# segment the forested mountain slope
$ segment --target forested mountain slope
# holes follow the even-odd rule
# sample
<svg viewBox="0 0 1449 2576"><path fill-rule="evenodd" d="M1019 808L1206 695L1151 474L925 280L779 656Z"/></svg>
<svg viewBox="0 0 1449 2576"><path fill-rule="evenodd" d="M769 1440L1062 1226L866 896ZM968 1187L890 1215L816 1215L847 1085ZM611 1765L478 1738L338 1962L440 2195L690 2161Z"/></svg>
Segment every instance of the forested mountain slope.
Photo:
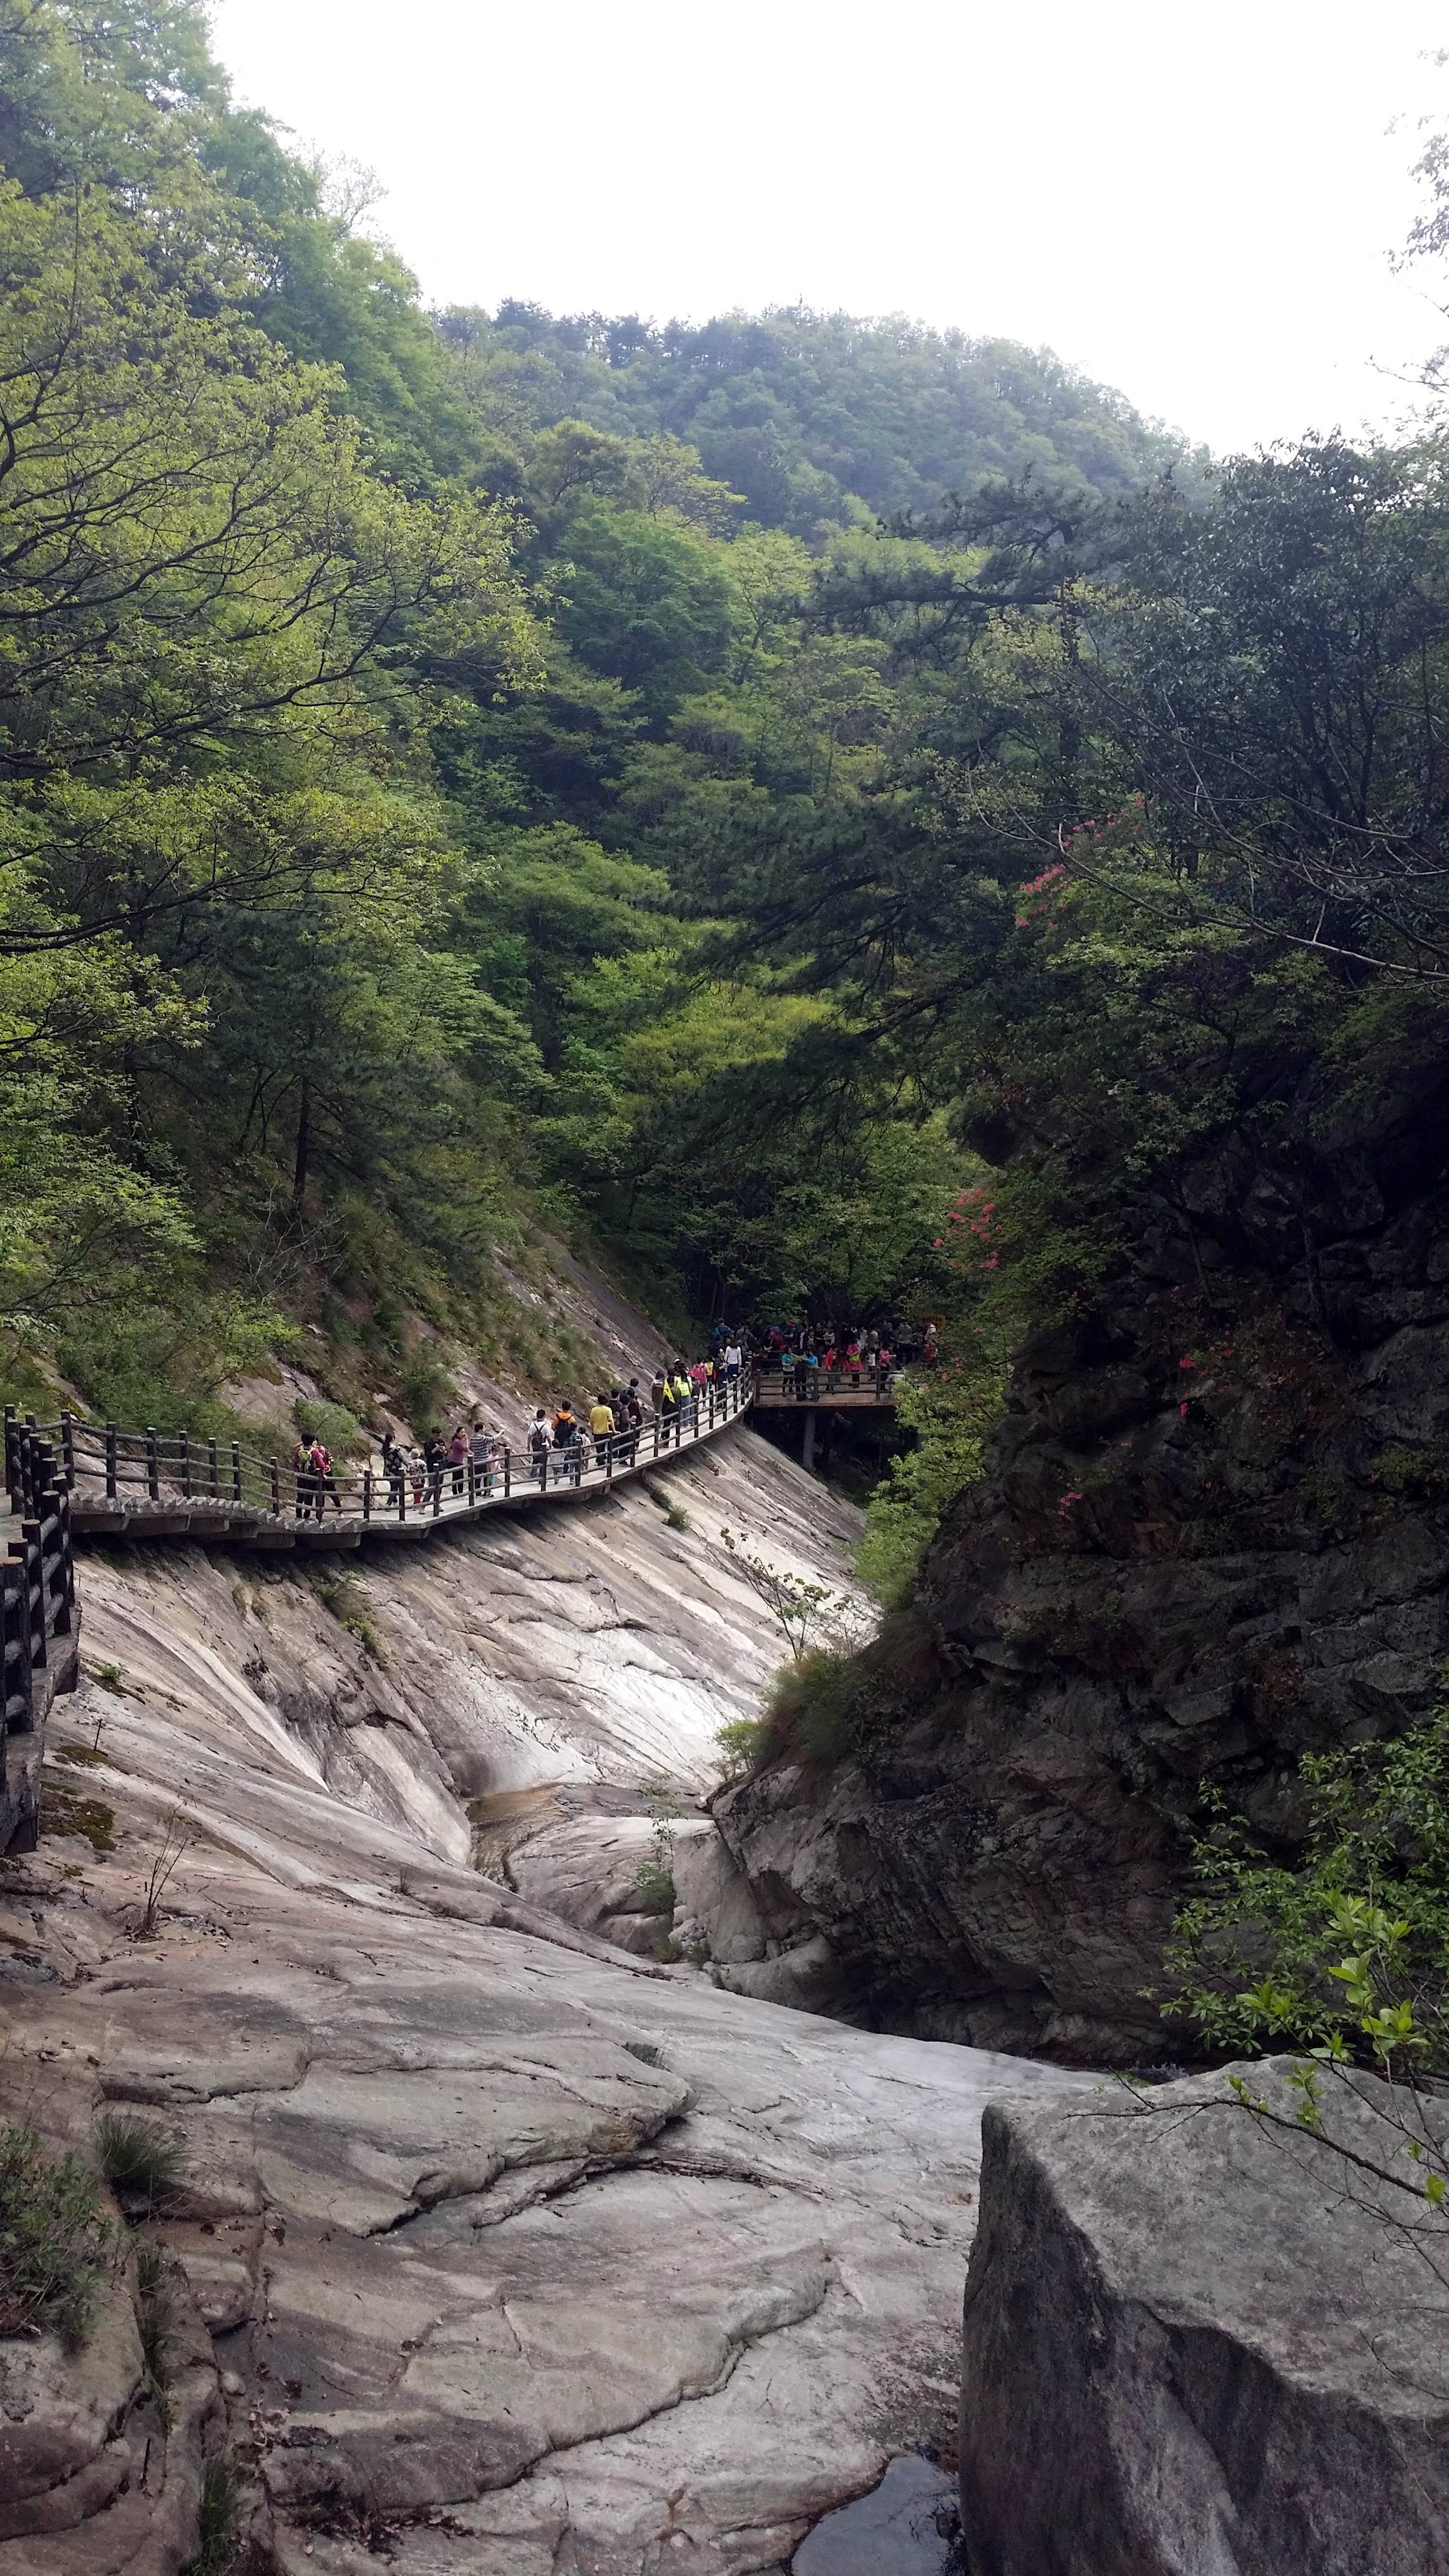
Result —
<svg viewBox="0 0 1449 2576"><path fill-rule="evenodd" d="M559 316L513 301L490 314L455 308L440 318L445 339L469 354L472 377L512 394L516 418L540 427L573 416L613 436L636 439L672 435L696 447L706 473L734 488L751 518L811 540L823 529L933 507L991 477L1045 476L1104 493L1128 490L1172 465L1191 477L1202 469L1178 440L1144 422L1124 400L1051 356L1005 340L934 331L899 314L870 320L797 308L721 316L697 328L600 315Z"/></svg>
<svg viewBox="0 0 1449 2576"><path fill-rule="evenodd" d="M929 542L878 537L872 514L1024 476L1039 505L1079 516L1161 468L1170 451L1120 403L1046 358L888 324L781 314L683 333L502 311L430 320L402 264L353 230L344 191L287 150L263 115L233 110L196 6L0 0L5 470L0 497L3 1120L0 1309L8 1390L25 1401L60 1382L101 1411L224 1427L217 1387L298 1347L344 1406L387 1389L420 1419L441 1400L449 1337L541 1392L591 1365L554 1313L539 1226L584 1232L668 1313L813 1299L862 1313L913 1292L969 1162L943 1122L951 1087L877 1038L851 958L835 948L853 886L917 842L955 686L917 605L882 624L856 607L883 560L928 592L939 578ZM821 867L840 884L809 939L792 927L802 875Z"/></svg>

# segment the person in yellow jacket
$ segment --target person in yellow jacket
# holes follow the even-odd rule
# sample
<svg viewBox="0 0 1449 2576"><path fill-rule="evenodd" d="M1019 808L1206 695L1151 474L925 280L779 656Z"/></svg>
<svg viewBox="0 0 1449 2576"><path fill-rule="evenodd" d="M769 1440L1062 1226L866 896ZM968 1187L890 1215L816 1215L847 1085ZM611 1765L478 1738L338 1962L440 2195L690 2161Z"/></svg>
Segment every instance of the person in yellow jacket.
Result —
<svg viewBox="0 0 1449 2576"><path fill-rule="evenodd" d="M609 1454L607 1444L613 1439L616 1427L615 1414L605 1395L601 1393L597 1396L589 1414L589 1426L595 1445L596 1460L602 1465Z"/></svg>

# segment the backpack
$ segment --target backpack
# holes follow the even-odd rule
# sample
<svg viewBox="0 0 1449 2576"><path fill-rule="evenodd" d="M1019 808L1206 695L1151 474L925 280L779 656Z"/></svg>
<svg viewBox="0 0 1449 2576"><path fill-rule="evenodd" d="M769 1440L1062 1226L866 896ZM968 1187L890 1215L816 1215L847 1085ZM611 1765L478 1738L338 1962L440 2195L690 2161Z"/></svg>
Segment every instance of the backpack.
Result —
<svg viewBox="0 0 1449 2576"><path fill-rule="evenodd" d="M547 1450L551 1445L549 1432L546 1424L535 1422L531 1427L529 1433L529 1446L531 1451L537 1454Z"/></svg>

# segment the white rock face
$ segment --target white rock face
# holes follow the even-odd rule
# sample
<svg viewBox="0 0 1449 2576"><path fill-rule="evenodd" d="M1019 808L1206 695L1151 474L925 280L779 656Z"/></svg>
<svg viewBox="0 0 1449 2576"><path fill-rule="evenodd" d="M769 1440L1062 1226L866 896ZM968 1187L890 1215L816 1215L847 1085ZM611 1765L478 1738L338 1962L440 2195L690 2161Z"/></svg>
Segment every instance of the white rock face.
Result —
<svg viewBox="0 0 1449 2576"><path fill-rule="evenodd" d="M746 1431L667 1476L692 1525L678 1531L641 1492L346 1562L325 1599L300 1569L178 1547L88 1555L81 1568L87 1666L115 1668L54 1723L54 1752L101 1729L99 1766L51 1765L51 1780L115 1810L115 1854L69 1837L6 1869L9 1913L0 1912L0 2117L45 2079L79 2140L106 2099L178 2128L186 2144L185 2190L154 2225L184 2263L249 2470L256 2529L289 2575L374 2576L381 2548L399 2576L639 2576L673 2566L701 2576L783 2568L812 2520L875 2482L893 2450L952 2437L963 2269L974 2221L981 2103L996 2090L1056 2090L1072 2078L964 2049L866 2035L605 1946L592 1927L633 1920L652 1829L636 1795L646 1773L688 1793L706 1786L717 1725L753 1709L777 1647L717 1539L722 1524L832 1584L843 1580L852 1516ZM710 1921L725 1952L756 1958L759 1927L706 1818L675 1827L680 1920ZM155 1938L136 1938L146 1879L169 1816L196 1834L164 1892ZM100 2492L73 2564L106 2565L112 2503ZM20 2536L0 2542L0 2576L54 2564ZM115 2551L136 2576L181 2563Z"/></svg>

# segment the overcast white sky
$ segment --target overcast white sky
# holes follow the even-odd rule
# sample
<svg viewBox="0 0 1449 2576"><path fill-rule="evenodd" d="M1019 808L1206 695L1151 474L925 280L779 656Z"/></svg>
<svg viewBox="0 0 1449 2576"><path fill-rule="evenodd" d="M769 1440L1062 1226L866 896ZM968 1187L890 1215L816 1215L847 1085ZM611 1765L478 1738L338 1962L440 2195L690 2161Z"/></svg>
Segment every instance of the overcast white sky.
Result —
<svg viewBox="0 0 1449 2576"><path fill-rule="evenodd" d="M1046 345L1194 436L1225 450L1319 427L1390 423L1413 397L1398 377L1445 335L1424 278L1394 280L1387 265L1417 202L1407 174L1420 115L1449 108L1449 79L1422 58L1449 41L1449 0L1222 0L1189 9L1176 0L901 0L739 0L711 11L655 0L215 0L216 41L243 101L266 107L307 143L372 164L389 192L374 221L417 270L430 299L491 304L510 294L553 307L691 316L779 301L888 312Z"/></svg>

